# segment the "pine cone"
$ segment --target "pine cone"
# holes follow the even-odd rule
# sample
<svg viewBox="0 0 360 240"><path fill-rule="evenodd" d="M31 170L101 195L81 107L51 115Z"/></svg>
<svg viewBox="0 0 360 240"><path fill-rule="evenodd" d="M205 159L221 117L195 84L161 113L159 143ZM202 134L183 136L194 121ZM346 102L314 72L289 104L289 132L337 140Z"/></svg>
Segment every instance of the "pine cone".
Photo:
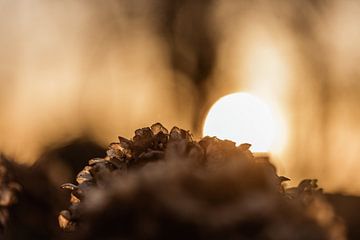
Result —
<svg viewBox="0 0 360 240"><path fill-rule="evenodd" d="M92 159L86 167L77 176L77 185L64 183L63 187L71 190L71 206L59 214L59 223L62 228L69 231L75 231L74 239L285 239L344 239L342 226L334 215L330 207L324 202L315 180L304 180L297 188L285 189L283 182L290 179L276 175L276 168L268 161L255 159L249 150L250 144L243 144L237 147L234 142L206 137L197 142L193 140L189 132L175 127L169 132L158 123L149 128L137 129L132 140L119 137L120 143L111 143L105 159Z"/></svg>

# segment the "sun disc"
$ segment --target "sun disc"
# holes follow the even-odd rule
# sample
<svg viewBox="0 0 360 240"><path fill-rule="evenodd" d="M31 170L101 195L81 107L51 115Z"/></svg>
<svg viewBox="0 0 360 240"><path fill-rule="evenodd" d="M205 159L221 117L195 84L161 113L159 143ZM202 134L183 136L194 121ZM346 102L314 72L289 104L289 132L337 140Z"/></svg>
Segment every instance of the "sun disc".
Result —
<svg viewBox="0 0 360 240"><path fill-rule="evenodd" d="M203 135L211 136L215 136L221 139L226 139L234 141L238 144L245 143L249 143L252 145L251 150L255 152L267 152L270 148L276 132L276 126L273 115L269 107L257 97L248 93L241 92L227 95L219 99L210 109L206 118L203 130Z"/></svg>

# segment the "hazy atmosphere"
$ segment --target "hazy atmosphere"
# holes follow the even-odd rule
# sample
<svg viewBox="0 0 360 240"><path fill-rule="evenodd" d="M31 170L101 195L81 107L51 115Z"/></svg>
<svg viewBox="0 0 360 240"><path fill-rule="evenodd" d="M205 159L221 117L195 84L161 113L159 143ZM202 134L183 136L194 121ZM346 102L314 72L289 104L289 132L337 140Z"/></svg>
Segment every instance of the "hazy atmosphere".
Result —
<svg viewBox="0 0 360 240"><path fill-rule="evenodd" d="M272 159L282 175L290 176L296 182L303 178L317 178L326 191L360 195L360 69L357 65L360 61L360 1L290 1L235 1L149 0L127 1L82 1L0 0L0 151L19 162L33 163L48 149L81 137L90 139L105 147L120 135L131 137L135 129L158 122L169 128L174 125L191 130L196 137L201 137L203 124L208 110L215 101L226 94L242 91L254 94L266 101L276 112L281 123L270 151Z"/></svg>

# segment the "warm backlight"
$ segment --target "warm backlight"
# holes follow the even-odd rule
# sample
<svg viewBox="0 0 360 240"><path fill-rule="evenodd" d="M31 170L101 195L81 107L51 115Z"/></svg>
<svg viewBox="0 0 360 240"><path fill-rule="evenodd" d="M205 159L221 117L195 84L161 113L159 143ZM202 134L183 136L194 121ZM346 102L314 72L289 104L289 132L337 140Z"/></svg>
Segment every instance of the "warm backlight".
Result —
<svg viewBox="0 0 360 240"><path fill-rule="evenodd" d="M225 96L219 99L210 109L206 118L203 133L204 136L215 136L221 139L226 139L234 141L238 144L245 143L249 143L252 145L251 150L254 152L265 152L269 151L277 130L274 120L273 114L268 106L258 98L253 95L246 93L233 93Z"/></svg>

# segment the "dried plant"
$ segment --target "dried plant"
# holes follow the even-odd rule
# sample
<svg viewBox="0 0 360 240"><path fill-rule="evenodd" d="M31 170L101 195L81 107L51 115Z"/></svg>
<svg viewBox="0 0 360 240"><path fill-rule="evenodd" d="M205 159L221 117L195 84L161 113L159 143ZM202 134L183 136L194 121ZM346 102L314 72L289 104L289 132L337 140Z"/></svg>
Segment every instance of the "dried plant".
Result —
<svg viewBox="0 0 360 240"><path fill-rule="evenodd" d="M189 132L175 127L169 133L161 124L157 123L150 127L136 130L135 135L131 140L119 137L120 142L110 144L106 158L91 159L88 165L77 176L77 184L64 184L62 188L71 189L71 204L68 210L62 211L59 216L59 223L62 228L73 233L74 239L278 239L344 239L344 228L322 196L322 190L317 188L316 180L304 180L295 188L286 189L282 183L290 179L277 175L274 166L265 159L255 159L249 149L249 143L236 146L234 142L207 137L195 142Z"/></svg>
<svg viewBox="0 0 360 240"><path fill-rule="evenodd" d="M9 220L9 208L14 205L17 201L17 193L21 190L21 186L15 181L11 171L11 163L6 159L0 156L0 240L3 235L6 227Z"/></svg>

